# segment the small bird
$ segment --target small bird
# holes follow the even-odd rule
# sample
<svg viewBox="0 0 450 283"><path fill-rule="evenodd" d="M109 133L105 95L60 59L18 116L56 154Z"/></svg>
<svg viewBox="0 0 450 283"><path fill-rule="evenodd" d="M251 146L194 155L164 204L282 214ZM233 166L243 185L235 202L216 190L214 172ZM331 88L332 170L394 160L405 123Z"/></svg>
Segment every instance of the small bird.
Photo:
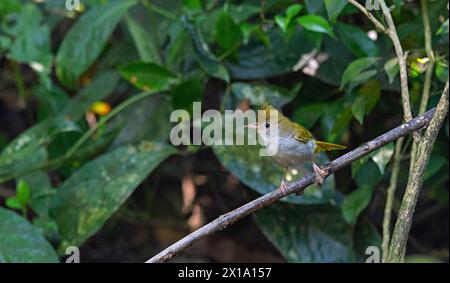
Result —
<svg viewBox="0 0 450 283"><path fill-rule="evenodd" d="M341 150L347 148L344 146L315 140L311 133L301 125L288 119L279 111L267 103L262 105L258 114L257 122L246 126L249 128L255 128L268 148L273 141L273 138L277 139L278 147L276 152L272 157L284 170L280 188L284 194L287 186L284 180L288 168L298 166L310 161L312 162L314 173L315 171L315 185L323 185L324 177L329 173L322 169L311 160L313 154L324 151L337 150ZM278 136L271 137L269 129L275 125L276 123L278 127ZM276 111L277 121L270 121L270 111Z"/></svg>

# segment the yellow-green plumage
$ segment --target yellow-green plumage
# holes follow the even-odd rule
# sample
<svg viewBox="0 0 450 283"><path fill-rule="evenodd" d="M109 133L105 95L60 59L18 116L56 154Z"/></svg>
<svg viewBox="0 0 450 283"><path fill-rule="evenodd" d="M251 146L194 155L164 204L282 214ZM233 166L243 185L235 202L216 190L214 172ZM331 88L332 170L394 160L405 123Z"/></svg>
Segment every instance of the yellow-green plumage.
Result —
<svg viewBox="0 0 450 283"><path fill-rule="evenodd" d="M269 127L275 122L277 123L278 129L278 135L276 138L277 146L278 150L272 157L278 164L286 169L291 167L295 167L311 160L313 154L324 151L345 149L346 147L341 145L319 141L316 141L311 133L305 128L299 124L290 120L279 111L269 104L263 104L258 113L258 121L257 125L258 132L269 145L274 140L270 136L270 132L265 128ZM323 181L323 177L325 174L317 165L313 163L313 167L316 174L316 183L320 185ZM277 115L271 117L271 111L276 111L272 113ZM282 189L285 185L284 180L281 185ZM277 121L270 121L276 116Z"/></svg>
<svg viewBox="0 0 450 283"><path fill-rule="evenodd" d="M292 137L297 140L304 143L308 142L310 140L314 140L316 147L314 154L322 151L339 150L347 148L341 145L320 141L316 141L311 133L305 128L301 125L297 123L292 121L283 115L280 111L269 104L267 102L261 106L260 110L262 110L264 114L266 121L270 121L270 111L277 111L279 129L281 133L286 132L292 133Z"/></svg>

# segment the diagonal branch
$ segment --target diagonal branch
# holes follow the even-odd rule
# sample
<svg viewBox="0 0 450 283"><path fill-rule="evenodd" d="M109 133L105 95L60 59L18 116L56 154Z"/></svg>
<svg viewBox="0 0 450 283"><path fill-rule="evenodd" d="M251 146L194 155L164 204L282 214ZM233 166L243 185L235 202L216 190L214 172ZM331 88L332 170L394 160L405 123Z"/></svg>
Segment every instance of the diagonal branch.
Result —
<svg viewBox="0 0 450 283"><path fill-rule="evenodd" d="M285 195L281 190L276 190L260 197L226 214L221 216L190 234L164 250L147 261L149 263L163 262L167 261L183 250L187 248L205 237L225 228L230 225L258 210L271 204L287 195L304 191L315 179L313 174L309 174L301 179L289 184L285 191ZM379 148L401 137L412 133L427 125L431 120L435 109L433 109L418 117L389 131L359 147L334 160L324 167L325 171L328 171L328 175L339 170Z"/></svg>

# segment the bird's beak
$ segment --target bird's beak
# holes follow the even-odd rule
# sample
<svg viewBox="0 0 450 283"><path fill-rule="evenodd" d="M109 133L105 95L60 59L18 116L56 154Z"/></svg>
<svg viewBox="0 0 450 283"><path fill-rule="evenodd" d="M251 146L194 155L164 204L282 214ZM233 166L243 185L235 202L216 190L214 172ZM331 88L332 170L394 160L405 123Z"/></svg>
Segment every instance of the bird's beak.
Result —
<svg viewBox="0 0 450 283"><path fill-rule="evenodd" d="M257 129L258 128L258 124L257 123L254 123L250 124L243 126L247 128Z"/></svg>

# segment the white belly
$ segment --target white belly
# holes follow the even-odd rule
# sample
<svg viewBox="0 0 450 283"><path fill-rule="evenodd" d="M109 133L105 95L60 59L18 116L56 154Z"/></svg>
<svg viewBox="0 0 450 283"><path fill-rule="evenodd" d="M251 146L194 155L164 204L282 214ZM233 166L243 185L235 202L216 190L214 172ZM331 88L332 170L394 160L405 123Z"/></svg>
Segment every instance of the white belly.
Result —
<svg viewBox="0 0 450 283"><path fill-rule="evenodd" d="M305 162L310 161L316 147L315 143L312 139L306 143L301 142L297 140L290 138L282 138L279 142L279 146L277 152L273 157L276 162L283 167L292 167L303 164Z"/></svg>

